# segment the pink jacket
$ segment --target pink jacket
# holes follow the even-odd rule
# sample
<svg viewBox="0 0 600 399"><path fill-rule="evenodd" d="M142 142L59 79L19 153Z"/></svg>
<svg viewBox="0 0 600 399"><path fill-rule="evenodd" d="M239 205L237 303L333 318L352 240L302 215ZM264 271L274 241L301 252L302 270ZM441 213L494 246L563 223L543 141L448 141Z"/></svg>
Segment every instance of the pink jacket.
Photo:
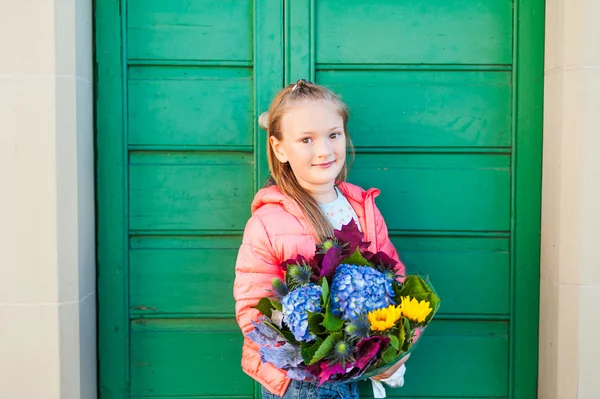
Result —
<svg viewBox="0 0 600 399"><path fill-rule="evenodd" d="M253 328L251 321L258 318L259 312L251 307L257 304L259 299L265 296L274 277L284 278L279 263L300 254L310 260L314 254L317 238L312 231L298 204L284 195L275 185L258 191L252 203L252 216L247 223L236 263L236 275L234 285L234 297L236 301L236 318L244 335ZM397 269L403 274L405 269L389 237L385 222L374 202L375 197L381 192L377 189L370 189L366 191L359 187L348 183L341 183L338 187L347 198L359 218L361 229L365 235L365 241L371 242L368 250L372 252L382 251L398 261ZM286 376L286 372L269 364L263 364L256 344L245 337L242 353L242 369L271 392L282 397L290 381Z"/></svg>

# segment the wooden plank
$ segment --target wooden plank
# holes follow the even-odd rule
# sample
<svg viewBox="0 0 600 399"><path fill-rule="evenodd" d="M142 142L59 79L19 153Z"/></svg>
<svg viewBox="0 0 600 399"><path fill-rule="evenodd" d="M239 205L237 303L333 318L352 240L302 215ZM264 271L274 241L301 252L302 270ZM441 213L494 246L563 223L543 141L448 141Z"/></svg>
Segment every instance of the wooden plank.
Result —
<svg viewBox="0 0 600 399"><path fill-rule="evenodd" d="M149 249L135 249L130 251L130 299L132 314L199 313L205 315L216 314L221 315L228 314L234 318L234 303L233 296L228 294L233 290L234 268L241 237L211 237L199 238L191 238L191 241L200 241L206 248L202 249L198 248L178 249L180 239L162 240L165 244L163 248Z"/></svg>
<svg viewBox="0 0 600 399"><path fill-rule="evenodd" d="M224 0L214 1L192 0L127 0L128 8L127 20L129 59L203 60L252 61L252 0Z"/></svg>
<svg viewBox="0 0 600 399"><path fill-rule="evenodd" d="M284 15L283 2L279 0L255 0L254 26L256 39L254 48L256 61L254 72L254 116L253 125L254 131L255 171L255 192L262 188L269 176L269 168L267 158L267 139L268 133L258 126L258 117L264 112L268 111L272 100L284 84Z"/></svg>
<svg viewBox="0 0 600 399"><path fill-rule="evenodd" d="M151 315L170 314L233 315L233 299L220 293L231 291L234 269L218 265L234 265L241 237L237 236L211 237L159 237L149 236L132 238L130 257L130 299L132 315ZM409 273L417 273L430 276L438 293L443 299L443 306L440 310L440 314L449 314L456 318L482 317L488 315L495 317L509 314L509 268L508 239L489 238L419 237L392 237L394 242Z"/></svg>
<svg viewBox="0 0 600 399"><path fill-rule="evenodd" d="M516 50L515 55L517 68L515 72L515 101L516 113L515 124L516 144L513 168L514 172L513 191L513 238L511 250L514 256L512 273L513 281L512 324L511 339L511 391L514 399L528 399L537 395L539 306L541 206L542 165L543 98L544 76L544 15L545 2L541 0L520 0L515 2L515 27L518 37L514 44Z"/></svg>
<svg viewBox="0 0 600 399"><path fill-rule="evenodd" d="M206 396L253 395L253 380L244 373L239 365L239 361L232 361L240 358L243 336L234 320L197 319L193 320L161 320L138 320L133 322L131 337L131 396L143 396L166 395L172 396L191 395Z"/></svg>
<svg viewBox="0 0 600 399"><path fill-rule="evenodd" d="M500 231L508 231L510 226L510 157L503 155L492 155L470 154L462 155L440 154L357 154L350 176L350 180L365 188L374 187L382 189L382 194L375 200L385 217L388 228L393 230L470 231L495 232Z"/></svg>
<svg viewBox="0 0 600 399"><path fill-rule="evenodd" d="M98 361L99 375L98 388L100 399L129 399L129 334L127 289L128 271L127 237L126 233L128 222L126 188L128 183L125 170L127 162L126 155L126 133L124 119L126 114L125 93L126 72L124 66L124 42L126 35L122 28L122 21L120 17L126 11L123 3L110 0L96 0L94 9L95 13L96 76L97 80L96 125L97 129L96 142L98 154L96 183L97 207L97 263L98 297Z"/></svg>
<svg viewBox="0 0 600 399"><path fill-rule="evenodd" d="M132 154L129 168L130 180L130 226L132 230L175 229L214 230L236 230L243 229L250 215L250 204L253 197L253 155L245 153L195 153L191 152L177 153L140 152Z"/></svg>
<svg viewBox="0 0 600 399"><path fill-rule="evenodd" d="M429 277L444 305L440 309L440 314L451 314L456 317L492 315L496 316L503 315L507 316L510 312L510 303L509 254L508 250L509 238L467 238L445 237L391 237L409 274L418 274Z"/></svg>
<svg viewBox="0 0 600 399"><path fill-rule="evenodd" d="M252 133L253 117L252 104L253 88L252 69L228 67L130 67L129 72L128 93L129 143L137 145L166 145L243 146L252 144Z"/></svg>
<svg viewBox="0 0 600 399"><path fill-rule="evenodd" d="M337 64L370 63L376 61L381 64L512 64L512 0L427 0L380 0L375 2L368 0L321 0L316 2L316 62Z"/></svg>
<svg viewBox="0 0 600 399"><path fill-rule="evenodd" d="M317 80L341 95L350 108L352 115L347 128L356 147L511 147L511 72L413 71L318 71Z"/></svg>
<svg viewBox="0 0 600 399"><path fill-rule="evenodd" d="M132 394L137 396L148 395L243 395L250 391L251 380L243 374L239 368L231 368L229 358L238 355L242 337L233 321L207 319L175 320L136 320L132 325ZM427 329L417 349L407 364L407 377L405 386L397 390L390 390L390 395L437 397L506 397L508 372L508 326L506 322L454 321L434 321ZM477 371L473 373L473 365L486 365Z"/></svg>
<svg viewBox="0 0 600 399"><path fill-rule="evenodd" d="M389 396L408 397L469 397L508 397L508 324L504 322L481 322L477 321L465 322L439 320L432 322L406 364L405 385L397 389L386 389ZM370 384L364 384L361 392L369 393Z"/></svg>
<svg viewBox="0 0 600 399"><path fill-rule="evenodd" d="M285 37L286 41L285 48L285 84L295 83L299 79L305 79L310 81L314 81L315 73L315 41L314 28L315 20L314 16L315 0L285 0Z"/></svg>

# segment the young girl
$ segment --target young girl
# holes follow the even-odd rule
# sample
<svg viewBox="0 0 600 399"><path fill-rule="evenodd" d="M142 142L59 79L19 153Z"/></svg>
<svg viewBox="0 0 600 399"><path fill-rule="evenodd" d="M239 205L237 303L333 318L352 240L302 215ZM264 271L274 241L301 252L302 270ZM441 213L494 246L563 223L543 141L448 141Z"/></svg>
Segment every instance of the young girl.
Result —
<svg viewBox="0 0 600 399"><path fill-rule="evenodd" d="M373 201L380 191L376 189L366 190L345 182L347 173L346 152L351 143L347 130L348 112L346 105L327 88L300 79L296 84L284 88L274 99L267 115L263 114L259 120L261 126L268 131L268 161L272 177L264 188L257 193L252 203L252 216L246 226L236 265L234 292L237 320L244 335L253 328L251 322L259 317L258 311L252 308L271 286L272 279L283 276L279 264L285 260L301 255L309 259L314 255L315 245L328 237L333 237L333 229L339 229L353 218L364 234L364 239L371 243L368 250L372 252L383 251L398 262L397 270L404 275L404 268L390 239L384 219ZM245 337L242 354L242 369L263 386L263 398L358 398L357 383L324 384L318 388L316 383L293 381L286 377L286 372L268 363L263 363L256 344ZM391 376L400 368L399 364L376 378L382 380Z"/></svg>

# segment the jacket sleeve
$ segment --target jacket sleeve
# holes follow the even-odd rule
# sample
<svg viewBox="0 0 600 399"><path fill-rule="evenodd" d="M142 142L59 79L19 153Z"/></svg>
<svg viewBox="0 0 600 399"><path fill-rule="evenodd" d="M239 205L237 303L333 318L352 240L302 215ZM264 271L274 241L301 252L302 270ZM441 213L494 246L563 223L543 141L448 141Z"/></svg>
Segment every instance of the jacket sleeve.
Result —
<svg viewBox="0 0 600 399"><path fill-rule="evenodd" d="M396 269L400 274L404 276L406 272L404 264L402 263L396 250L388 235L388 231L387 226L383 217L380 211L377 206L374 207L376 226L376 234L379 251L381 251L385 253L393 259L397 261Z"/></svg>
<svg viewBox="0 0 600 399"><path fill-rule="evenodd" d="M259 319L259 311L251 307L258 303L259 299L268 295L267 290L271 288L272 278L284 276L273 253L273 249L268 234L260 217L253 215L246 225L242 242L238 254L235 270L234 292L236 319L244 335L253 329L251 321ZM242 369L250 376L276 394L282 396L290 382L286 377L286 372L277 368L271 364L262 362L258 345L245 336L242 354Z"/></svg>
<svg viewBox="0 0 600 399"><path fill-rule="evenodd" d="M237 321L244 335L253 328L251 321L257 319L259 315L258 310L251 308L263 297L267 296L273 279L284 276L279 266L279 262L275 259L269 237L262 221L259 216L253 215L246 225L242 242L238 254L235 270L234 293L236 316Z"/></svg>

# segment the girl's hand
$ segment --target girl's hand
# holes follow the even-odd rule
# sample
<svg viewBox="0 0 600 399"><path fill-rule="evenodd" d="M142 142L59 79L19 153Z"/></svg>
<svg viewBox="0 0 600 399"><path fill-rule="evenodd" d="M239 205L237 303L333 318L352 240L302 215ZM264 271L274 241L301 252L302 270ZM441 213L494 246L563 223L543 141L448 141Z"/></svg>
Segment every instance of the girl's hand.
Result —
<svg viewBox="0 0 600 399"><path fill-rule="evenodd" d="M390 378L409 358L411 354L409 354L403 358L391 367L382 373L376 376L370 377L371 378L375 380L382 380Z"/></svg>

